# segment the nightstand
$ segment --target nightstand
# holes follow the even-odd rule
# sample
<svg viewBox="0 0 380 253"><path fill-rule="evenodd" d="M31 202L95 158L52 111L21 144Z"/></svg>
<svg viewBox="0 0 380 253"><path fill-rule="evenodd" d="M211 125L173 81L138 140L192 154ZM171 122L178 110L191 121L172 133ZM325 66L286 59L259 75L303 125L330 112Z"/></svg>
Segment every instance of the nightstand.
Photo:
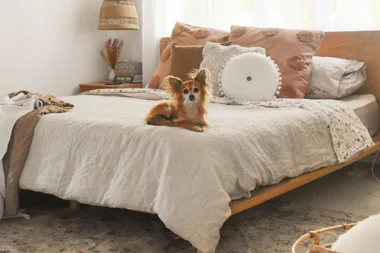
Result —
<svg viewBox="0 0 380 253"><path fill-rule="evenodd" d="M81 84L79 85L80 89L80 92L84 92L92 90L101 89L114 89L133 88L143 88L143 84L141 83L134 83L130 84L126 83L127 84L111 85L106 85L105 82L95 82L97 83Z"/></svg>

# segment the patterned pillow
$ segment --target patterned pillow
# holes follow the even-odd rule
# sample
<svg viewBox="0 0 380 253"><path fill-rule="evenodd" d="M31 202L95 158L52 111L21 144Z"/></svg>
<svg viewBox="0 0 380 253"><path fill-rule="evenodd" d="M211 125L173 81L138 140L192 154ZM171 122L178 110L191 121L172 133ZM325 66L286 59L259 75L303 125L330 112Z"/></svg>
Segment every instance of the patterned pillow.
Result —
<svg viewBox="0 0 380 253"><path fill-rule="evenodd" d="M320 31L295 30L291 29L267 28L261 28L238 26L231 26L230 40L232 45L264 47L268 56L275 60L281 70L283 80L283 84L279 96L283 98L304 98L308 90L311 71L311 64L312 58L317 51L324 37L324 32Z"/></svg>
<svg viewBox="0 0 380 253"><path fill-rule="evenodd" d="M209 42L204 45L203 52L203 59L200 65L200 68L206 68L210 70L212 78L212 85L213 95L221 97L224 96L221 86L221 80L222 70L228 61L232 58L239 55L246 53L257 53L265 55L267 51L263 48L259 47L250 47L252 48L237 46L239 45L223 46L217 43Z"/></svg>
<svg viewBox="0 0 380 253"><path fill-rule="evenodd" d="M207 41L218 42L227 42L229 38L229 33L227 32L209 28L199 27L189 25L177 22L173 28L171 37L169 42L166 48L163 52L161 56L159 64L155 72L149 81L147 87L155 89L161 88L161 83L165 77L169 74L171 66L172 58L172 54L173 44L182 45L204 45Z"/></svg>

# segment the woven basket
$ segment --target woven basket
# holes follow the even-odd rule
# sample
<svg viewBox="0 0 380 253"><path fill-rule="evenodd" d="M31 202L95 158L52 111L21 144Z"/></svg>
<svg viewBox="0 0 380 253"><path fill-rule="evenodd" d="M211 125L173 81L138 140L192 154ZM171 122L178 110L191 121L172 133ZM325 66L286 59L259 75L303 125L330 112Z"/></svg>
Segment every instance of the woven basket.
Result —
<svg viewBox="0 0 380 253"><path fill-rule="evenodd" d="M133 0L104 0L100 10L99 21L99 30L139 30L139 24L138 13L135 4Z"/></svg>
<svg viewBox="0 0 380 253"><path fill-rule="evenodd" d="M356 223L352 223L354 224L347 224L330 227L324 228L314 231L312 231L302 236L293 244L292 249L292 253L300 253L296 251L302 243L309 239L312 241L312 248L308 251L305 253L337 253L334 251L330 251L332 243L323 245L320 245L320 234L331 231L337 231L342 230L346 232L350 229L356 225Z"/></svg>

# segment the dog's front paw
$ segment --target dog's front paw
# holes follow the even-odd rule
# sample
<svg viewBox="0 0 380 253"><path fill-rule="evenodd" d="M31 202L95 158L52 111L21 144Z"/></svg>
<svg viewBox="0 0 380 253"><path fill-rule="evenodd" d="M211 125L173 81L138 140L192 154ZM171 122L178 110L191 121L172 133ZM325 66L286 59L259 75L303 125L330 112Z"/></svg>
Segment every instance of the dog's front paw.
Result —
<svg viewBox="0 0 380 253"><path fill-rule="evenodd" d="M193 131L198 132L204 132L204 128L199 126L194 126L193 129Z"/></svg>

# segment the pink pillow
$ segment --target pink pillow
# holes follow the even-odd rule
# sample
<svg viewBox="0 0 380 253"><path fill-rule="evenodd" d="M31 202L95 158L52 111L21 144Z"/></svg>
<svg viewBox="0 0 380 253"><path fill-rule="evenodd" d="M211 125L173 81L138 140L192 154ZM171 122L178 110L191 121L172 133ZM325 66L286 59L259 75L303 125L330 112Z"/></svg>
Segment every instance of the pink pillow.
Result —
<svg viewBox="0 0 380 253"><path fill-rule="evenodd" d="M189 25L177 22L173 28L171 38L166 48L163 52L161 56L159 64L155 72L149 81L147 87L150 88L156 89L160 88L161 83L165 77L169 74L171 66L172 58L172 44L183 45L204 45L207 41L214 42L227 42L229 38L229 33L227 32L209 28L199 27Z"/></svg>
<svg viewBox="0 0 380 253"><path fill-rule="evenodd" d="M278 97L287 98L304 98L308 90L311 71L311 61L319 47L324 37L324 31L315 31L269 28L259 28L239 26L232 26L230 36L231 44L235 44L247 47L262 47L266 49L267 55L271 57L279 67L282 75L282 88Z"/></svg>

